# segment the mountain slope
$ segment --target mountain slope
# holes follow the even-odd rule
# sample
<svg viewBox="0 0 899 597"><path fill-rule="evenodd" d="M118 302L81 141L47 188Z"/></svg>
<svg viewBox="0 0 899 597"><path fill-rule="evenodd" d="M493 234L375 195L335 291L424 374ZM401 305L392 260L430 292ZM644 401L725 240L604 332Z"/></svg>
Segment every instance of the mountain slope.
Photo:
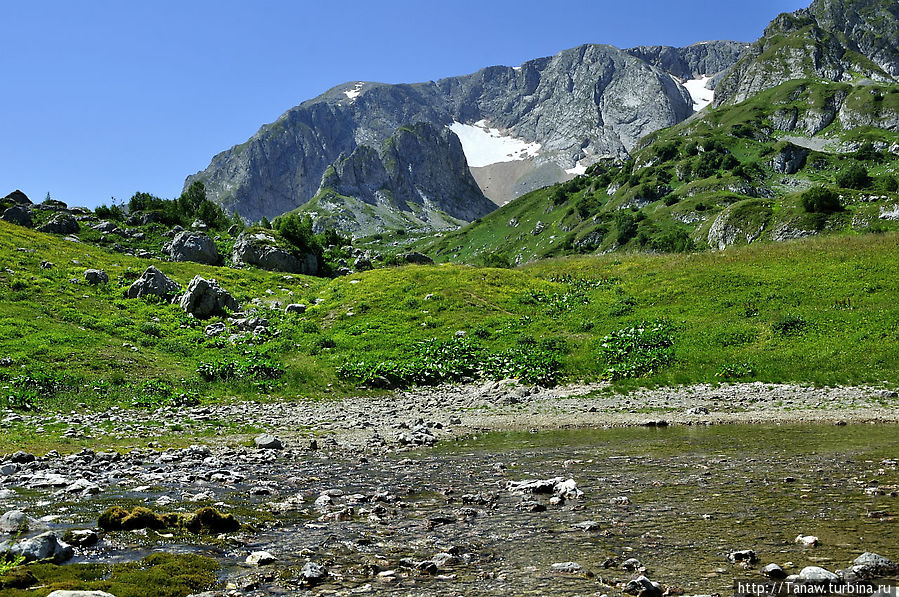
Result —
<svg viewBox="0 0 899 597"><path fill-rule="evenodd" d="M262 127L251 139L214 157L207 169L187 178L186 185L198 180L204 182L209 196L223 206L250 220L276 216L306 203L318 192L323 174L343 154L350 155L359 146L377 148L401 126L423 122L440 129L454 124L494 128L499 138L535 145L535 151L527 156L502 156L496 161L531 158L534 170L552 163L552 174L534 177L534 184L544 184L567 178L602 155L625 155L644 134L682 121L693 113L691 95L671 74L634 54L608 46L586 45L512 67L492 66L473 74L426 83L399 85L363 82L347 83L284 113L276 122ZM742 47L731 42L705 44L701 51L686 52L678 64L679 73L712 64L717 68L735 62ZM529 171L506 185L528 178Z"/></svg>

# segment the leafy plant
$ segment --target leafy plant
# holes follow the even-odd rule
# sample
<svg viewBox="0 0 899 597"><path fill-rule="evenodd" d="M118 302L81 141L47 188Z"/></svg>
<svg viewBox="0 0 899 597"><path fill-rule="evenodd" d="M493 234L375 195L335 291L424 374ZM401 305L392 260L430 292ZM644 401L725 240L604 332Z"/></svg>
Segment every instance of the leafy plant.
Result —
<svg viewBox="0 0 899 597"><path fill-rule="evenodd" d="M715 374L716 377L727 379L740 379L753 377L755 374L755 368L751 362L745 362L741 363L731 363L725 364L719 367Z"/></svg>
<svg viewBox="0 0 899 597"><path fill-rule="evenodd" d="M613 380L638 377L651 374L673 362L674 329L666 320L652 322L643 322L614 332L601 339L600 355L609 363L604 376Z"/></svg>

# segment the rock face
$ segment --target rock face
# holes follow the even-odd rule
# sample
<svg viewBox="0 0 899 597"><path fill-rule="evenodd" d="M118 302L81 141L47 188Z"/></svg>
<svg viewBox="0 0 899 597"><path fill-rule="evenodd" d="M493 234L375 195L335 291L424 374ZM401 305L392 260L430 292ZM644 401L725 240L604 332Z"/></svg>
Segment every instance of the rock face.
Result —
<svg viewBox="0 0 899 597"><path fill-rule="evenodd" d="M396 85L365 82L343 84L282 114L274 123L262 127L249 141L215 156L207 169L187 178L185 188L197 180L204 181L210 199L250 220L273 217L299 207L315 196L329 167L334 166L347 188L358 189L370 199L379 189L352 175L371 174L383 178L382 165L391 174L379 148L403 127L425 123L440 131L454 123L473 124L483 121L499 134L541 146L533 151L530 173L550 164L553 175L539 179L546 184L571 176L563 170L585 165L604 155L624 155L643 135L686 119L694 112L689 92L664 69L669 67L680 73L723 69L734 62L742 48L728 41L673 51L642 49L624 51L605 45L585 45L524 63L519 67L493 66L469 75L427 83ZM431 134L417 142L409 138L409 150L439 153L436 157L408 154L402 145L397 147L403 161L414 166L412 176L431 178L446 151L447 136ZM456 209L468 217L478 213L461 202L442 204L443 197L434 196L435 208L449 213ZM447 181L454 172L461 189L471 185L458 159L449 171L441 174ZM426 167L424 175L414 172L416 164ZM492 162L508 161L502 156Z"/></svg>
<svg viewBox="0 0 899 597"><path fill-rule="evenodd" d="M750 47L716 89L715 104L738 103L761 91L793 79L818 78L834 81L851 81L859 76L875 81L895 82L899 76L899 4L891 0L815 0L809 8L779 15L767 27L763 36Z"/></svg>
<svg viewBox="0 0 899 597"><path fill-rule="evenodd" d="M786 144L774 157L771 163L772 169L776 172L783 174L793 174L799 171L805 164L806 159L809 153L808 149L798 147L791 144Z"/></svg>
<svg viewBox="0 0 899 597"><path fill-rule="evenodd" d="M151 295L166 298L176 295L180 290L180 285L169 278L154 266L150 266L145 271L129 288L126 292L126 298L138 298Z"/></svg>
<svg viewBox="0 0 899 597"><path fill-rule="evenodd" d="M26 194L19 190L15 190L3 199L11 201L14 203L22 205L32 205L32 201L28 198Z"/></svg>
<svg viewBox="0 0 899 597"><path fill-rule="evenodd" d="M5 210L0 218L6 222L29 228L33 227L33 223L31 211L26 205L14 205Z"/></svg>
<svg viewBox="0 0 899 597"><path fill-rule="evenodd" d="M165 245L163 252L171 256L173 261L188 261L212 265L218 265L221 260L215 243L206 235L198 232L182 231L175 236L171 242Z"/></svg>
<svg viewBox="0 0 899 597"><path fill-rule="evenodd" d="M748 43L731 41L716 41L712 42L703 42L680 48L668 46L638 46L624 51L682 79L694 79L705 75L711 77L728 69L739 59L744 51L749 47Z"/></svg>
<svg viewBox="0 0 899 597"><path fill-rule="evenodd" d="M236 299L229 293L218 285L217 280L208 280L196 275L189 284L187 290L180 300L179 304L186 312L198 318L206 318L216 314L223 314L227 311L238 311L240 307Z"/></svg>
<svg viewBox="0 0 899 597"><path fill-rule="evenodd" d="M247 232L241 234L235 243L232 253L232 259L236 265L250 265L268 270L311 275L317 275L319 270L318 258L313 254L305 254L301 260L288 251L278 246L273 235L263 232L251 233Z"/></svg>
<svg viewBox="0 0 899 597"><path fill-rule="evenodd" d="M772 217L773 213L771 206L764 200L751 199L742 201L731 205L720 213L713 222L709 230L707 239L710 247L722 250L734 244L751 243L759 239L765 231Z"/></svg>
<svg viewBox="0 0 899 597"><path fill-rule="evenodd" d="M78 221L72 215L65 213L58 213L45 224L37 229L41 232L63 234L72 234L78 232L80 228Z"/></svg>
<svg viewBox="0 0 899 597"><path fill-rule="evenodd" d="M317 230L332 227L342 231L367 235L391 228L421 227L438 229L452 228L490 213L497 206L484 196L470 172L458 137L448 129L438 129L428 124L420 123L400 129L376 150L367 145L360 145L348 156L337 161L323 176L317 196L305 208L314 214Z"/></svg>

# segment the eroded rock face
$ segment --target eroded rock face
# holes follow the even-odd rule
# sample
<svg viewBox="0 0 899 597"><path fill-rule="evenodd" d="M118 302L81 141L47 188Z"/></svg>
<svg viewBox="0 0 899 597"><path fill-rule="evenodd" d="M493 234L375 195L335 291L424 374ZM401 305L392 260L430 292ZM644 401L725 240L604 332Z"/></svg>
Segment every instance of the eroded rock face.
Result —
<svg viewBox="0 0 899 597"><path fill-rule="evenodd" d="M710 227L707 239L710 247L722 250L734 244L751 243L759 239L765 231L771 219L773 212L769 204L763 200L751 199L736 203L728 207L717 216Z"/></svg>
<svg viewBox="0 0 899 597"><path fill-rule="evenodd" d="M233 248L232 259L236 265L250 265L268 270L311 275L317 275L319 271L318 258L313 254L305 254L301 260L288 251L278 246L274 237L266 232L258 232L254 233L244 233L239 236Z"/></svg>
<svg viewBox="0 0 899 597"><path fill-rule="evenodd" d="M218 265L221 260L216 245L207 235L198 232L182 231L177 234L170 243L164 247L163 252L169 254L173 261L187 261L213 265Z"/></svg>
<svg viewBox="0 0 899 597"><path fill-rule="evenodd" d="M198 318L205 318L218 314L224 314L228 311L238 311L240 307L236 299L218 284L216 280L208 280L196 275L189 284L187 290L180 300L179 304L186 312Z"/></svg>
<svg viewBox="0 0 899 597"><path fill-rule="evenodd" d="M789 143L776 154L772 160L771 165L775 172L783 174L793 174L799 171L805 164L806 159L809 153L809 150L790 144Z"/></svg>
<svg viewBox="0 0 899 597"><path fill-rule="evenodd" d="M151 295L166 298L176 295L180 290L180 285L169 278L154 266L150 266L145 271L129 288L126 292L126 298L138 298Z"/></svg>

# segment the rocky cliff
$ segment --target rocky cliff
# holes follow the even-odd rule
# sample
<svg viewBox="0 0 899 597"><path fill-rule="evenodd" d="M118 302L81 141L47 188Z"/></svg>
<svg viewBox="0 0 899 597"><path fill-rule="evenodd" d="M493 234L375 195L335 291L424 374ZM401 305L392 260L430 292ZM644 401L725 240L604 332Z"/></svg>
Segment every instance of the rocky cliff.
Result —
<svg viewBox="0 0 899 597"><path fill-rule="evenodd" d="M187 178L186 186L199 179L205 183L209 197L250 220L279 215L305 204L318 193L323 174L343 156L350 156L363 145L370 148L353 159L369 164L372 153L401 127L424 122L440 130L450 126L475 126L490 134L475 131L464 148L465 155L493 151L485 165L527 158L532 167L503 184L516 185L521 178L549 183L569 177L602 156L623 156L643 135L686 119L693 113L691 96L674 76L683 78L688 73L725 68L736 60L740 49L732 42L713 42L681 51L642 49L624 51L604 45L585 45L514 67L494 66L470 75L404 86L354 81L337 87L286 112L273 123L262 127L251 139L214 157L207 169ZM409 165L433 172L447 155L418 144L418 157L404 156ZM466 164L455 160L449 170L462 177L455 181L462 189L469 183ZM465 208L438 204L435 208L446 213L479 213L481 206ZM517 144L530 147L528 154L503 155L503 148ZM530 175L531 170L542 172L540 177Z"/></svg>
<svg viewBox="0 0 899 597"><path fill-rule="evenodd" d="M862 82L866 80L884 83L895 83L899 78L899 3L892 0L815 0L809 8L779 15L767 27L763 36L750 47L716 89L716 105L738 103L764 90L795 79L815 78L839 82Z"/></svg>

